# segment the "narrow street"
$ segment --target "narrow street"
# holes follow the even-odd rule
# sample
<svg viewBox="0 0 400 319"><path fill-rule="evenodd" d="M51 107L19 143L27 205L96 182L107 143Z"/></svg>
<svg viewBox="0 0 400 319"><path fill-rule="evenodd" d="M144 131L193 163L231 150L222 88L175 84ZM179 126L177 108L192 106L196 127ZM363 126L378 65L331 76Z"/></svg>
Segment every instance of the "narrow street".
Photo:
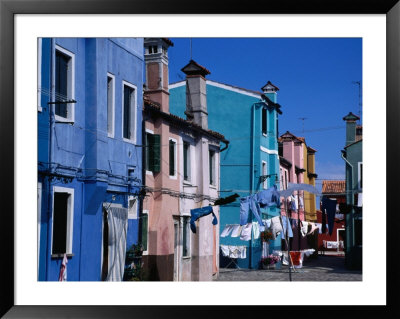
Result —
<svg viewBox="0 0 400 319"><path fill-rule="evenodd" d="M347 270L344 265L344 256L328 255L319 255L318 258L305 260L302 268L298 269L292 270L292 281L362 281L362 271L358 270ZM289 270L287 266L282 266L281 270L265 270L243 269L227 269L221 268L219 274L219 278L214 281L289 281Z"/></svg>

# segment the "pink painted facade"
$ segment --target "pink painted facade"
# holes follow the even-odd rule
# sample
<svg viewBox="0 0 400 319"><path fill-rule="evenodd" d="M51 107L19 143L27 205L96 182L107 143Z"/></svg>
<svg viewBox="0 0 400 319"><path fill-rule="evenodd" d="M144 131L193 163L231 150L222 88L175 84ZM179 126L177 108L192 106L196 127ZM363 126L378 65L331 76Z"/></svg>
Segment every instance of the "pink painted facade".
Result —
<svg viewBox="0 0 400 319"><path fill-rule="evenodd" d="M143 255L143 260L150 280L172 281L209 281L218 274L219 264L219 238L218 225L212 225L212 215L205 216L196 221L196 234L191 231L189 223L192 209L208 206L218 198L219 182L219 162L220 142L226 140L218 133L207 129L207 118L202 117L199 121L181 118L169 113L168 70L168 47L173 44L167 39L145 38L146 87L144 99L144 132L147 140L145 145L147 157L145 161L147 168L145 172L146 197L143 202L143 215L148 221L148 228L142 230L142 234L146 234L147 248ZM193 74L189 82L202 84L204 77ZM219 222L219 207L215 206L213 210ZM199 89L197 94L206 94Z"/></svg>

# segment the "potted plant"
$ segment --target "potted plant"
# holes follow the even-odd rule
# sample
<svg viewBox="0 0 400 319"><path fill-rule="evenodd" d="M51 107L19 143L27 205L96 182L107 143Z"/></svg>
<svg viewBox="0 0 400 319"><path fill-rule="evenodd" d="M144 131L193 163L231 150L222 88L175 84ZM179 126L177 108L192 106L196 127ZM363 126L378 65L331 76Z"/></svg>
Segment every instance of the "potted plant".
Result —
<svg viewBox="0 0 400 319"><path fill-rule="evenodd" d="M269 240L273 239L272 232L266 230L266 231L261 232L260 236L262 241L268 243L269 243Z"/></svg>
<svg viewBox="0 0 400 319"><path fill-rule="evenodd" d="M273 269L275 268L275 264L279 262L280 261L280 257L275 255L270 255L261 259L261 265L263 269Z"/></svg>

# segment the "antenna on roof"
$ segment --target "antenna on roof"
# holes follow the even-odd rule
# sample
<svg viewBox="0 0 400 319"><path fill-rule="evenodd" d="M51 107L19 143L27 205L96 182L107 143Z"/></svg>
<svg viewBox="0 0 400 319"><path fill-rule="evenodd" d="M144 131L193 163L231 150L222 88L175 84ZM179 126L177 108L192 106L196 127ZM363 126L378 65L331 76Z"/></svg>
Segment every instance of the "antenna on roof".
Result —
<svg viewBox="0 0 400 319"><path fill-rule="evenodd" d="M361 81L352 81L353 84L357 84L359 88L359 110L358 115L360 119L359 120L359 124L361 124L361 112L362 108L361 93Z"/></svg>
<svg viewBox="0 0 400 319"><path fill-rule="evenodd" d="M304 120L308 119L304 117L300 117L302 118L297 118L301 120L302 120L302 131L304 134Z"/></svg>

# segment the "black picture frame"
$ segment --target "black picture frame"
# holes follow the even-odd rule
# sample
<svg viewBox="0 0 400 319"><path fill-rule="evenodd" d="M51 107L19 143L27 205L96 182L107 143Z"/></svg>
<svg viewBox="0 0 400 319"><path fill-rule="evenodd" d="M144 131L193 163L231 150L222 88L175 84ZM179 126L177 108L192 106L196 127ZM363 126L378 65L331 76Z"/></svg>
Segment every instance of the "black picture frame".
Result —
<svg viewBox="0 0 400 319"><path fill-rule="evenodd" d="M215 1L205 0L201 2L182 1L140 0L135 1L119 0L54 0L50 1L36 0L0 0L0 143L3 154L0 158L1 168L2 196L1 226L0 237L2 245L0 280L1 300L0 315L9 318L126 318L130 317L139 318L180 317L187 316L194 318L255 316L260 314L280 316L323 316L327 314L342 317L358 317L363 314L378 315L389 318L399 316L399 309L396 304L399 275L395 273L396 261L396 244L398 240L395 236L396 218L395 202L396 194L395 180L399 175L399 152L396 144L399 136L400 102L400 19L400 3L396 0L288 0L274 1L270 0L229 3L225 1ZM267 308L263 306L87 306L15 306L14 273L14 144L14 20L16 14L45 14L171 14L228 14L232 13L263 14L386 14L387 28L386 40L387 46L387 85L386 118L378 119L386 122L387 129L386 152L386 172L378 172L387 176L386 198L376 198L383 203L386 199L387 230L387 306L307 306L303 307L295 306L285 307L271 306ZM315 293L327 293L322 290ZM378 109L384 106L379 104Z"/></svg>

